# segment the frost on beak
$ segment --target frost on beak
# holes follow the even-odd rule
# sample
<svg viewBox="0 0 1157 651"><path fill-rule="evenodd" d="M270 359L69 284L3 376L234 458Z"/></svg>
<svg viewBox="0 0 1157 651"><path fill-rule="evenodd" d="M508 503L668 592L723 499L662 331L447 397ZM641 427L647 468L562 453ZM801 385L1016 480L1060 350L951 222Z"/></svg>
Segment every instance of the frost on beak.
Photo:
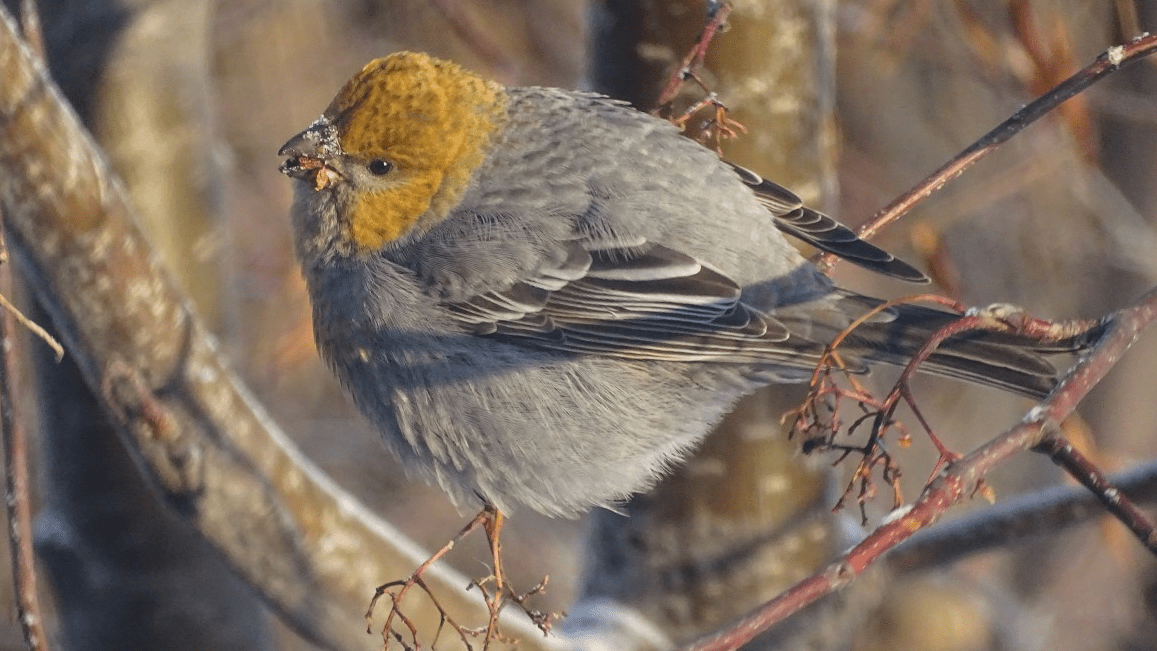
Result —
<svg viewBox="0 0 1157 651"><path fill-rule="evenodd" d="M327 159L340 153L339 148L336 144L336 130L328 118L323 115L305 130L291 138L278 150L278 156L289 156L279 167L280 171L290 177L305 180L312 180L315 190L319 191L327 187L336 179L336 174L324 163Z"/></svg>

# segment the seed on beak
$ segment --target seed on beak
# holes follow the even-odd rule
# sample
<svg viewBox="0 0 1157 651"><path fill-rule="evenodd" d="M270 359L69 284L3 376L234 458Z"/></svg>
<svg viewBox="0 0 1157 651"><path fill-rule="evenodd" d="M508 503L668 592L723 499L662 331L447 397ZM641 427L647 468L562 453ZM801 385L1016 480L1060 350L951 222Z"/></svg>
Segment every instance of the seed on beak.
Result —
<svg viewBox="0 0 1157 651"><path fill-rule="evenodd" d="M316 192L326 188L331 182L334 176L321 159L304 155L290 156L279 168L280 171L290 177L304 180L312 178Z"/></svg>

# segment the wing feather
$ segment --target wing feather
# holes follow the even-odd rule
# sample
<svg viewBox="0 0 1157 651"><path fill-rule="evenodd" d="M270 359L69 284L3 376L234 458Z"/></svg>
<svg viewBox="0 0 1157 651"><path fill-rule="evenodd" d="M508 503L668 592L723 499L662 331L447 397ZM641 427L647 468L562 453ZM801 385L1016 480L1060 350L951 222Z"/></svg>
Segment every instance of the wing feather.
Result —
<svg viewBox="0 0 1157 651"><path fill-rule="evenodd" d="M781 344L791 336L786 327L771 317L754 310L740 301L741 291L736 283L688 255L657 244L587 250L577 241L570 244L564 265L542 269L500 291L493 291L461 301L443 303L447 310L470 332L556 350L647 360L687 361L718 360L736 362L764 362L782 350ZM820 349L814 343L799 341L803 348Z"/></svg>
<svg viewBox="0 0 1157 651"><path fill-rule="evenodd" d="M886 251L861 239L852 231L827 215L805 207L799 197L784 187L763 178L751 170L731 164L742 181L754 192L757 199L775 218L775 224L780 230L796 237L820 250L831 253L872 271L916 283L926 283L930 280L920 271Z"/></svg>

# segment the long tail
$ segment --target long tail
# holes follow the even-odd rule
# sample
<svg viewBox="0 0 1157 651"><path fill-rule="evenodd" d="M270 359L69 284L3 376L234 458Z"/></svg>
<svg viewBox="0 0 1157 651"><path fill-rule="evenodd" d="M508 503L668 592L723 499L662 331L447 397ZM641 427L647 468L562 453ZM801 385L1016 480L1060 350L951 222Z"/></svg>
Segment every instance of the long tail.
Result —
<svg viewBox="0 0 1157 651"><path fill-rule="evenodd" d="M954 336L944 341L920 367L921 371L1002 389L1036 399L1042 398L1056 386L1058 371L1048 357L1079 352L1093 344L1101 334L1101 328L1097 327L1069 338L1045 343L1025 335L984 331L973 331ZM840 347L854 358L905 366L935 333L960 318L954 313L912 305L902 305L891 308L854 330ZM847 314L861 314L880 305L882 301L848 292L839 297L840 310Z"/></svg>

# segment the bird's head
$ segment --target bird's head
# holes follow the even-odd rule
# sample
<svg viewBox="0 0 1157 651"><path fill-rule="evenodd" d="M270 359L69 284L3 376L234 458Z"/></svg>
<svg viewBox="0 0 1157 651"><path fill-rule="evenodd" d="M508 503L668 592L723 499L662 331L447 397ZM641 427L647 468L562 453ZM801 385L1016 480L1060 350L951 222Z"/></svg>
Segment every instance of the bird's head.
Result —
<svg viewBox="0 0 1157 651"><path fill-rule="evenodd" d="M336 233L348 250L355 252L376 251L415 229L439 221L457 204L486 153L491 137L504 123L506 95L501 85L479 78L455 64L418 53L400 52L370 62L345 84L319 119L287 142L278 153L286 158L280 171L309 185L314 193L331 193L336 210Z"/></svg>

